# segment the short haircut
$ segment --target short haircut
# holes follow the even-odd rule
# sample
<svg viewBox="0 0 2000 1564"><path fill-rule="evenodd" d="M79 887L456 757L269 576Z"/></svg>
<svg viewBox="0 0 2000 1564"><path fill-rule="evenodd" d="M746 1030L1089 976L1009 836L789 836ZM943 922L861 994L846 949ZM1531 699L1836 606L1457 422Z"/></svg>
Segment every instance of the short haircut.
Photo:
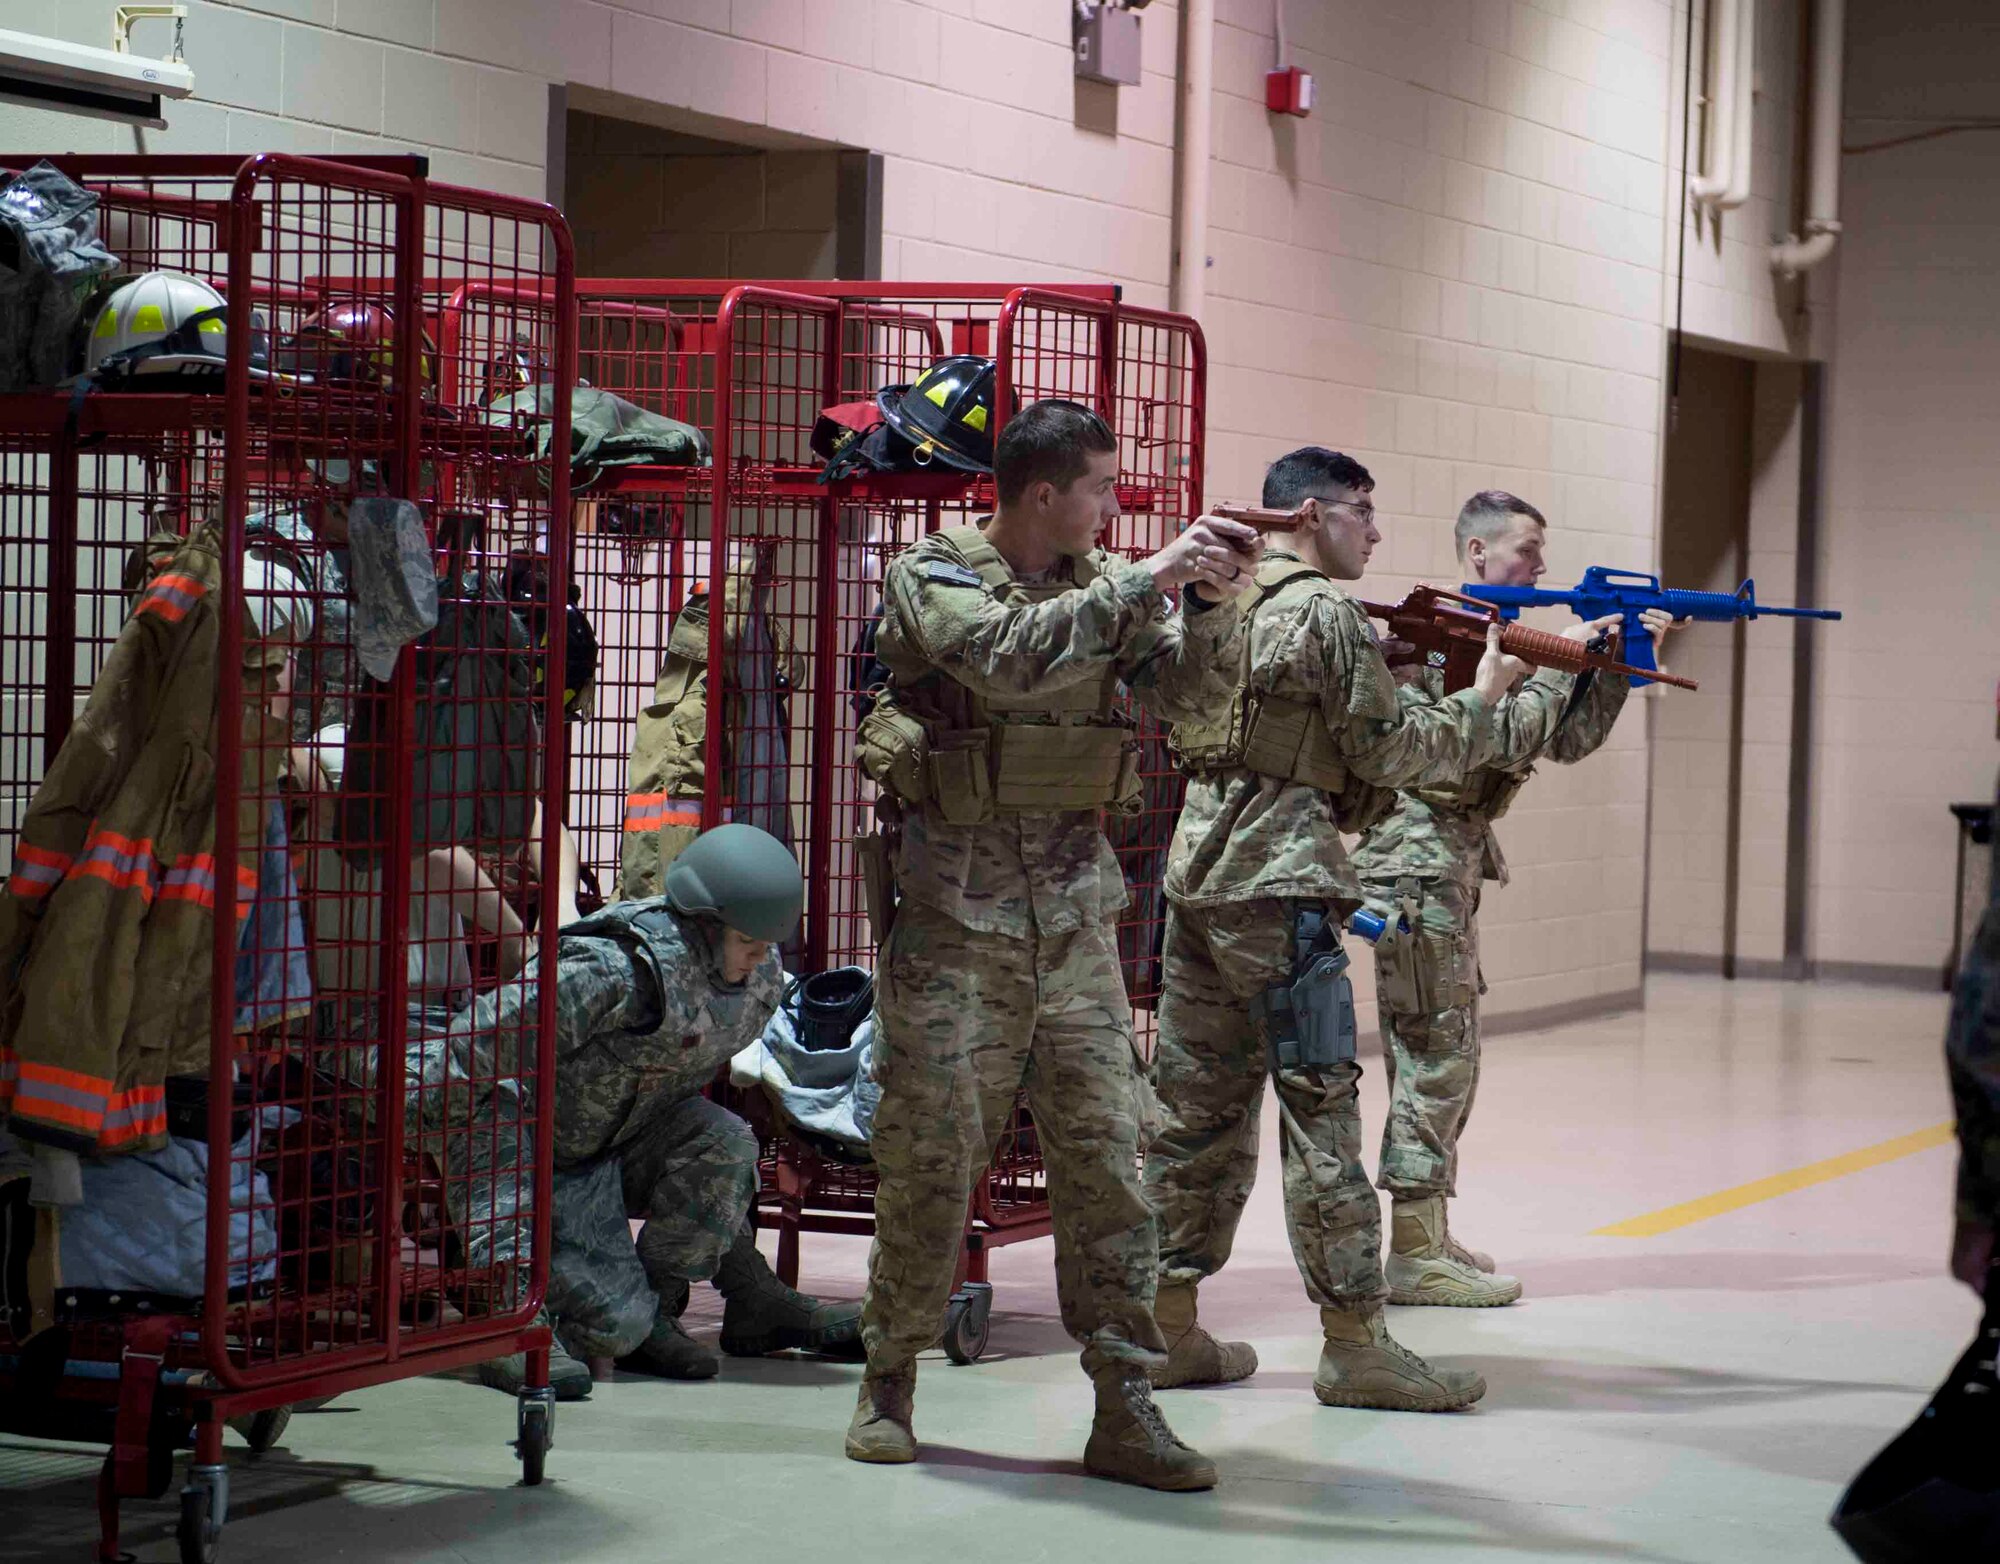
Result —
<svg viewBox="0 0 2000 1564"><path fill-rule="evenodd" d="M1117 438L1108 424L1094 411L1073 401L1047 398L1030 404L1007 420L996 445L994 472L997 497L1003 506L1019 502L1033 484L1046 481L1065 491L1088 471L1090 454L1117 451Z"/></svg>
<svg viewBox="0 0 2000 1564"><path fill-rule="evenodd" d="M1262 506L1290 511L1308 499L1327 498L1335 488L1372 492L1375 482L1366 468L1346 454L1323 447L1307 446L1285 454L1270 465L1263 482Z"/></svg>
<svg viewBox="0 0 2000 1564"><path fill-rule="evenodd" d="M1526 516L1538 525L1546 527L1546 519L1535 506L1508 492L1496 489L1478 492L1463 504L1454 528L1455 549L1459 557L1463 559L1469 541L1474 538L1490 543L1505 531L1514 515Z"/></svg>

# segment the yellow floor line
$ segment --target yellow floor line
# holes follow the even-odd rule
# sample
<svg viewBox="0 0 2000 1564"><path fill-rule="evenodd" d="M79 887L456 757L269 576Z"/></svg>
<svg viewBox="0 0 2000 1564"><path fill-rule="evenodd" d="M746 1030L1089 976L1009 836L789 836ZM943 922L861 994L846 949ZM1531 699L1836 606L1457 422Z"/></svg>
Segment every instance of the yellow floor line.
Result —
<svg viewBox="0 0 2000 1564"><path fill-rule="evenodd" d="M1592 1236L1641 1238L1655 1236L1758 1203L1950 1143L1954 1137L1954 1124L1947 1122L1886 1141L1594 1230Z"/></svg>

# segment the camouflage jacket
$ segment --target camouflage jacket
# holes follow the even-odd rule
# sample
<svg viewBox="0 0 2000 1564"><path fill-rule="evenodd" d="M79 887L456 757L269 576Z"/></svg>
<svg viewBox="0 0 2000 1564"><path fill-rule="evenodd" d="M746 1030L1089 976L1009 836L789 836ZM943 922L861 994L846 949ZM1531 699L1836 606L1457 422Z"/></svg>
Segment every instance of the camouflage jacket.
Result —
<svg viewBox="0 0 2000 1564"><path fill-rule="evenodd" d="M1453 782L1405 789L1391 814L1366 833L1354 853L1354 866L1363 879L1451 879L1474 885L1483 878L1505 883L1508 875L1491 823L1505 813L1541 758L1571 765L1603 746L1630 691L1626 676L1594 673L1581 677L1542 668L1501 701L1493 714L1493 749L1485 764ZM1443 699L1443 673L1436 658L1399 692L1406 705L1428 705Z"/></svg>
<svg viewBox="0 0 2000 1564"><path fill-rule="evenodd" d="M1366 617L1352 599L1326 578L1308 578L1256 607L1249 616L1249 684L1257 693L1319 706L1342 759L1354 777L1378 787L1451 782L1490 755L1494 730L1484 697L1469 689L1434 702L1402 703ZM1196 906L1267 897L1326 899L1350 910L1363 899L1339 837L1343 822L1333 797L1315 787L1237 766L1191 778L1171 848L1165 882L1167 895L1178 904Z"/></svg>
<svg viewBox="0 0 2000 1564"><path fill-rule="evenodd" d="M554 1101L555 1165L566 1168L605 1153L637 1134L653 1115L704 1090L726 1061L760 1036L782 998L784 977L774 952L742 986L722 982L708 930L657 899L617 903L562 930L558 949ZM450 1032L472 1039L475 1079L525 1077L537 999L537 985L518 981L482 998L453 1021Z"/></svg>
<svg viewBox="0 0 2000 1564"><path fill-rule="evenodd" d="M1961 1151L1957 1190L1958 1218L1993 1225L2000 1224L2000 874L1995 874L1991 899L1958 972L1946 1041L1947 1066L1957 1113L1957 1130ZM1996 839L1995 868L2000 871L2000 841Z"/></svg>
<svg viewBox="0 0 2000 1564"><path fill-rule="evenodd" d="M1018 696L1116 673L1144 710L1163 722L1195 720L1228 704L1238 657L1239 615L1230 603L1175 614L1141 565L1099 554L1092 557L1098 573L1089 584L1037 602L1004 600L964 569L949 546L932 537L912 546L892 562L885 579L883 620L875 648L895 691L939 673L982 695ZM1097 810L1003 814L982 825L952 825L933 811L912 809L906 815L896 865L901 894L975 930L1017 937L1059 934L1113 919L1128 901L1124 879Z"/></svg>

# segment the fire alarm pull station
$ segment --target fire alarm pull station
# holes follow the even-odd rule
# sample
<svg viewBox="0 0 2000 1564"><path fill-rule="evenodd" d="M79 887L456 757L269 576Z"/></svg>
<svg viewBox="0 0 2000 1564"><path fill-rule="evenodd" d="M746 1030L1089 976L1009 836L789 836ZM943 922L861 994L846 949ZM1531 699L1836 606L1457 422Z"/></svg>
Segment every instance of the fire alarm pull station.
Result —
<svg viewBox="0 0 2000 1564"><path fill-rule="evenodd" d="M1269 112L1305 117L1311 113L1314 99L1314 82L1311 74L1297 67L1288 67L1268 72L1266 79L1266 101Z"/></svg>

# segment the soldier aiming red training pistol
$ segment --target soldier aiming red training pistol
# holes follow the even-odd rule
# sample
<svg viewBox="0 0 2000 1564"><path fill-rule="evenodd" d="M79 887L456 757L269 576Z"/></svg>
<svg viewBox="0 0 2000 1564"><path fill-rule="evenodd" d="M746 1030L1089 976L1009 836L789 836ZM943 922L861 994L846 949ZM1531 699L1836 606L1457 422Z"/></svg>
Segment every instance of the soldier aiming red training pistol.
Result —
<svg viewBox="0 0 2000 1564"><path fill-rule="evenodd" d="M1247 505L1223 504L1211 507L1207 514L1249 525L1264 533L1295 531L1299 524L1302 508L1280 509Z"/></svg>

